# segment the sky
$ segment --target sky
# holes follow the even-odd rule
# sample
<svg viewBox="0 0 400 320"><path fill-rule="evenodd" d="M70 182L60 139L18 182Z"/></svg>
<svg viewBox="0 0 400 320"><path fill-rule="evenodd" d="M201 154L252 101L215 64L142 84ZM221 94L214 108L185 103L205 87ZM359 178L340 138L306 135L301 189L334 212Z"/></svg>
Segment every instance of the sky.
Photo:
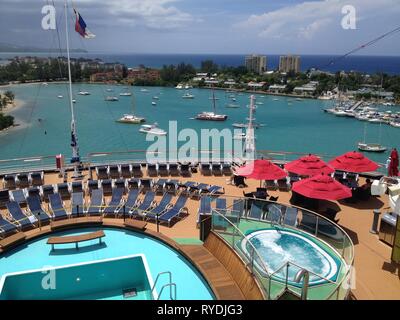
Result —
<svg viewBox="0 0 400 320"><path fill-rule="evenodd" d="M395 28L400 26L400 0L254 0L74 0L73 4L84 18L91 32L96 33L96 38L88 40L81 39L73 30L73 12L69 10L72 47L85 49L91 52L128 53L192 53L239 54L257 53L270 54L343 54ZM0 43L5 43L50 48L58 48L56 32L42 29L41 22L43 15L41 11L44 5L54 3L56 8L57 24L61 26L65 23L63 16L63 0L0 0ZM400 32L364 50L358 54L400 56ZM346 4L355 8L356 29L343 29L342 24L343 14L342 9ZM64 37L64 30L60 29L61 37Z"/></svg>

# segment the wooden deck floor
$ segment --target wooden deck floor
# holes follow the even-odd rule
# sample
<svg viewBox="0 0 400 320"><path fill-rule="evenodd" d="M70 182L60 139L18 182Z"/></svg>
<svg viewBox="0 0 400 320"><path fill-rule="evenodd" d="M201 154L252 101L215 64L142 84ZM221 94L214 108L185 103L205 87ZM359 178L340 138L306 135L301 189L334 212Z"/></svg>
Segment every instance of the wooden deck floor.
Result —
<svg viewBox="0 0 400 320"><path fill-rule="evenodd" d="M227 300L244 300L245 298L243 294L235 282L230 274L225 268L204 246L198 245L184 245L180 247L185 253L189 257L195 262L200 270L210 282L212 288L218 299Z"/></svg>

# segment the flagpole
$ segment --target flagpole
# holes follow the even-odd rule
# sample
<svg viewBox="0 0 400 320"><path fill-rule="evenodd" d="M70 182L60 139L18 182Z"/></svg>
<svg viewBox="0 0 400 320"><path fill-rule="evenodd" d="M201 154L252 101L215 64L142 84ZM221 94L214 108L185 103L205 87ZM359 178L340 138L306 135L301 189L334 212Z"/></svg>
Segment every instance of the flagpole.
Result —
<svg viewBox="0 0 400 320"><path fill-rule="evenodd" d="M64 5L65 9L65 18L66 40L67 57L68 65L69 87L70 104L71 114L71 137L72 157L71 161L74 165L74 173L73 177L78 179L81 175L81 172L79 170L80 159L76 131L76 125L75 121L73 101L72 84L71 68L70 55L69 41L68 20L68 16L67 11L68 7L67 0L66 0Z"/></svg>

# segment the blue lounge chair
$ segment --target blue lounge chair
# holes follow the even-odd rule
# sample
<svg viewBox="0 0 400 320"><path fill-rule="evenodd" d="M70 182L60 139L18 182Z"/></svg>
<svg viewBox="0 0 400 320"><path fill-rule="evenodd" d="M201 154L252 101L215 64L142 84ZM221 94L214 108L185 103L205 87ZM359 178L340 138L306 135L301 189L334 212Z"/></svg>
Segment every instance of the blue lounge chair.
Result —
<svg viewBox="0 0 400 320"><path fill-rule="evenodd" d="M10 200L9 190L7 189L3 189L5 190L0 190L0 208L6 206L6 202L7 204Z"/></svg>
<svg viewBox="0 0 400 320"><path fill-rule="evenodd" d="M197 185L197 183L192 181L188 181L183 184L180 185L181 188L183 188L182 193L188 196L190 196L191 193L193 189L195 189Z"/></svg>
<svg viewBox="0 0 400 320"><path fill-rule="evenodd" d="M11 199L21 205L22 204L26 204L26 198L23 190L19 189L20 190L15 190L11 191Z"/></svg>
<svg viewBox="0 0 400 320"><path fill-rule="evenodd" d="M185 206L188 198L184 195L180 195L177 200L174 206L173 206L160 216L159 219L160 223L167 223L169 227L170 227L172 220L180 217L181 214L188 214L188 210Z"/></svg>
<svg viewBox="0 0 400 320"><path fill-rule="evenodd" d="M299 209L291 207L287 207L286 210L283 221L284 224L290 226L297 226L297 222L298 210Z"/></svg>
<svg viewBox="0 0 400 320"><path fill-rule="evenodd" d="M207 190L210 194L210 195L221 194L225 193L224 188L220 186L215 185L211 185Z"/></svg>
<svg viewBox="0 0 400 320"><path fill-rule="evenodd" d="M154 185L155 192L158 194L162 194L164 193L164 189L166 184L168 180L166 179L158 179L158 180Z"/></svg>
<svg viewBox="0 0 400 320"><path fill-rule="evenodd" d="M59 193L62 199L70 199L70 195L69 184L67 183L59 183L61 184L57 184L57 193Z"/></svg>
<svg viewBox="0 0 400 320"><path fill-rule="evenodd" d="M129 192L128 197L126 201L123 205L119 207L117 212L115 213L119 214L123 213L123 210L125 206L125 213L127 213L131 211L132 209L136 207L137 202L139 194L139 190L137 189L131 189Z"/></svg>
<svg viewBox="0 0 400 320"><path fill-rule="evenodd" d="M112 185L112 181L111 179L101 180L101 187L103 190L103 194L106 195L111 195L113 190Z"/></svg>
<svg viewBox="0 0 400 320"><path fill-rule="evenodd" d="M126 180L124 179L118 179L114 181L114 186L115 188L119 188L123 189L125 195L126 189Z"/></svg>
<svg viewBox="0 0 400 320"><path fill-rule="evenodd" d="M140 179L136 178L131 178L133 179L128 180L128 189L139 189L140 185Z"/></svg>
<svg viewBox="0 0 400 320"><path fill-rule="evenodd" d="M88 180L87 185L87 189L89 192L90 195L94 189L95 190L99 189L99 181L97 180Z"/></svg>
<svg viewBox="0 0 400 320"><path fill-rule="evenodd" d="M18 229L16 225L5 219L4 219L2 215L0 215L0 233L3 238L12 233L18 231Z"/></svg>
<svg viewBox="0 0 400 320"><path fill-rule="evenodd" d="M6 205L10 214L13 219L21 228L23 230L27 228L33 227L34 225L31 221L23 212L20 206L17 202L13 201L11 201Z"/></svg>
<svg viewBox="0 0 400 320"><path fill-rule="evenodd" d="M42 186L44 182L44 173L42 172L32 172L31 174L30 172L30 177L31 185L34 186Z"/></svg>
<svg viewBox="0 0 400 320"><path fill-rule="evenodd" d="M27 195L30 196L36 195L37 196L40 198L40 188L36 186L32 187L31 187L27 189Z"/></svg>
<svg viewBox="0 0 400 320"><path fill-rule="evenodd" d="M235 199L233 202L232 210L231 211L231 215L239 217L243 216L245 214L244 209L244 205L245 201L243 200Z"/></svg>
<svg viewBox="0 0 400 320"><path fill-rule="evenodd" d="M42 193L41 191L42 195L42 199L45 201L47 201L49 195L54 193L54 186L52 185L45 185L41 187Z"/></svg>
<svg viewBox="0 0 400 320"><path fill-rule="evenodd" d="M202 196L200 200L200 204L198 212L198 216L203 215L210 215L212 211L211 204L211 198L208 196Z"/></svg>
<svg viewBox="0 0 400 320"><path fill-rule="evenodd" d="M227 202L225 198L217 198L216 201L216 210L220 213L224 215L226 214L227 208Z"/></svg>
<svg viewBox="0 0 400 320"><path fill-rule="evenodd" d="M156 195L155 192L151 191L150 191L146 193L145 197L140 205L136 208L130 211L130 213L133 217L137 217L139 216L144 217L144 212L147 211L148 211L154 207L154 200Z"/></svg>
<svg viewBox="0 0 400 320"><path fill-rule="evenodd" d="M87 211L87 214L90 216L97 216L101 215L103 203L103 190L101 189L94 189L96 190L92 190L90 205Z"/></svg>
<svg viewBox="0 0 400 320"><path fill-rule="evenodd" d="M260 220L262 219L264 213L263 208L263 204L261 204L257 202L253 202L251 206L250 211L248 215L248 218Z"/></svg>
<svg viewBox="0 0 400 320"><path fill-rule="evenodd" d="M83 192L83 188L82 181L75 181L71 183L71 189L72 193L76 193Z"/></svg>
<svg viewBox="0 0 400 320"><path fill-rule="evenodd" d="M83 192L73 192L71 198L71 216L74 217L79 216L83 216L84 214L84 201Z"/></svg>
<svg viewBox="0 0 400 320"><path fill-rule="evenodd" d="M111 214L116 215L120 206L121 206L124 189L120 188L114 188L112 192L112 196L111 200L106 207L103 212L104 216L109 215Z"/></svg>
<svg viewBox="0 0 400 320"><path fill-rule="evenodd" d="M158 214L159 217L165 211L169 208L173 195L169 193L165 193L158 205L145 214L145 218L147 219L151 219L155 220Z"/></svg>
<svg viewBox="0 0 400 320"><path fill-rule="evenodd" d="M39 196L34 195L28 197L27 200L29 211L38 219L40 219L41 223L45 223L49 222L50 218L48 214L43 210Z"/></svg>
<svg viewBox="0 0 400 320"><path fill-rule="evenodd" d="M165 184L165 188L166 192L170 193L175 195L177 193L179 186L179 182L180 181L171 179Z"/></svg>
<svg viewBox="0 0 400 320"><path fill-rule="evenodd" d="M152 189L152 179L140 179L140 187L142 192L144 193L148 191L151 191Z"/></svg>
<svg viewBox="0 0 400 320"><path fill-rule="evenodd" d="M60 193L50 194L49 197L50 207L51 209L55 220L65 219L68 217L62 201Z"/></svg>

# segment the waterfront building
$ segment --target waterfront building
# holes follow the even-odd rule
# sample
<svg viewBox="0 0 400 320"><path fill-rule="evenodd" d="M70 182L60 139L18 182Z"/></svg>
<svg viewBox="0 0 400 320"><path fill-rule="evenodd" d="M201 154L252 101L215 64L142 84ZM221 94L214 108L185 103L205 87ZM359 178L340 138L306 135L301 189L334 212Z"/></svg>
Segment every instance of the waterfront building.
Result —
<svg viewBox="0 0 400 320"><path fill-rule="evenodd" d="M139 80L140 81L156 81L160 79L161 78L159 70L153 69L140 68L137 68L133 69L128 69L128 77L127 75L128 80L135 81Z"/></svg>
<svg viewBox="0 0 400 320"><path fill-rule="evenodd" d="M269 86L269 90L271 93L275 93L275 94L279 93L283 93L285 90L287 86L285 85L278 85L277 84Z"/></svg>
<svg viewBox="0 0 400 320"><path fill-rule="evenodd" d="M293 90L294 93L299 95L306 96L312 96L315 94L318 84L319 84L318 81L312 81L302 86L295 87Z"/></svg>
<svg viewBox="0 0 400 320"><path fill-rule="evenodd" d="M287 73L292 72L296 73L300 72L300 56L286 55L284 56L280 56L279 68L279 72L283 73Z"/></svg>
<svg viewBox="0 0 400 320"><path fill-rule="evenodd" d="M250 90L261 90L266 86L266 82L249 82L247 85Z"/></svg>
<svg viewBox="0 0 400 320"><path fill-rule="evenodd" d="M266 56L258 55L250 55L245 57L245 65L248 71L253 72L258 74L262 74L267 71L267 58Z"/></svg>

